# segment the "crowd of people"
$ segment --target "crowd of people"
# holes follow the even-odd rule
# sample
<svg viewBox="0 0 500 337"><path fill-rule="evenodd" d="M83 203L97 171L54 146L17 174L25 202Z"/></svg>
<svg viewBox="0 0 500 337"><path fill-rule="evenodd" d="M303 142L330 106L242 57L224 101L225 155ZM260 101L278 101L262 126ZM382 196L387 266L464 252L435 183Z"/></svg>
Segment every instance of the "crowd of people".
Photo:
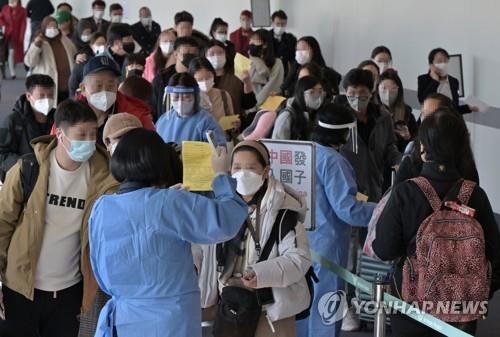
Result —
<svg viewBox="0 0 500 337"><path fill-rule="evenodd" d="M373 250L379 259L394 262L389 276L395 295L408 302L414 299L488 301L500 286L500 235L488 197L480 185L464 114L474 112L478 108L458 103L458 80L447 73L449 53L440 47L431 50L428 59L429 72L418 77L419 118L405 102L404 87L389 48L377 45L370 56L342 75L325 62L318 39L312 36L296 37L287 30L288 16L282 9L271 14L272 29L254 29L252 11L240 12L240 26L232 32L224 18L215 18L206 33L197 29L191 12L176 12L172 22L147 7L140 8L136 24L123 23L123 6L116 2L108 7L103 0L92 1L90 17L76 18L69 3L59 3L55 9L49 0L30 0L25 9L20 0L9 0L0 10L3 44L0 53L2 71L8 63L11 78L16 78L15 65L23 62L28 70L24 91L0 125L0 238L1 315L0 336L201 337L202 324L212 326L214 337L243 336L330 337L358 327L352 309L344 319L332 320L331 294L347 291L345 281L312 259L310 250L345 268L351 251L364 242L367 227L377 209L379 214ZM261 138L315 143L315 204L308 206L305 197L271 173L272 159ZM211 192L192 192L183 182L182 144L187 140L213 143L212 166L214 173ZM393 336L439 336L433 330L400 314L391 316ZM437 316L460 329L474 335L479 317L460 312L453 316ZM235 74L235 58L238 53L250 59L250 69ZM260 108L273 95L287 98L274 110ZM425 267L423 244L430 234L442 239L429 249ZM315 208L315 230L304 230L305 214ZM32 40L26 51L22 46L29 17ZM225 116L238 116L227 131L218 122ZM435 221L461 226L436 230ZM428 279L433 272L443 276Z"/></svg>

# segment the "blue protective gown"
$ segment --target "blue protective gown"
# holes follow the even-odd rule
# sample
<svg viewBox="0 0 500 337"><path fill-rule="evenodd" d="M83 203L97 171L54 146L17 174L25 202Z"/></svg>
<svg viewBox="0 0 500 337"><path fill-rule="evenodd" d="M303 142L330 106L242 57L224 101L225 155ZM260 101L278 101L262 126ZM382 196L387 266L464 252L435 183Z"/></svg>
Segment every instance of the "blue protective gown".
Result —
<svg viewBox="0 0 500 337"><path fill-rule="evenodd" d="M162 137L165 142L174 142L181 147L183 141L199 141L208 142L206 136L206 132L210 130L214 131L217 142L219 146L226 146L226 140L224 131L210 113L202 109L196 113L188 117L179 117L177 113L172 109L161 116L157 122L156 127L158 134Z"/></svg>
<svg viewBox="0 0 500 337"><path fill-rule="evenodd" d="M346 267L347 263L351 230L351 226L367 226L376 204L360 202L356 199L357 188L354 171L346 159L334 149L317 144L316 149L316 230L308 233L311 249L336 264ZM320 281L314 284L314 298L309 318L298 322L297 327L297 337L335 337L340 335L341 322L330 318L335 312L335 305L331 303L327 311L322 301L322 308L319 308L320 301L326 294L345 290L345 282L333 273L313 262L313 268Z"/></svg>
<svg viewBox="0 0 500 337"><path fill-rule="evenodd" d="M214 177L213 186L215 197L211 199L188 192L169 189L144 188L128 192L100 197L94 206L89 223L90 256L93 270L100 288L112 297L101 311L95 337L111 337L114 326L119 337L202 337L200 295L191 250L191 243L213 244L234 238L247 216L247 205L235 192L236 182L228 175Z"/></svg>

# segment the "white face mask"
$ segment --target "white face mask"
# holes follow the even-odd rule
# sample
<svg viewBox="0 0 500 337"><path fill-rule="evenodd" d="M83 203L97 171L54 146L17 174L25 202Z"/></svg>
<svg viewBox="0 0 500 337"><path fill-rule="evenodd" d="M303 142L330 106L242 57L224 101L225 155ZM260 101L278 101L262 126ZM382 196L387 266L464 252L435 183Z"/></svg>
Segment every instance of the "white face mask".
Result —
<svg viewBox="0 0 500 337"><path fill-rule="evenodd" d="M215 33L214 35L214 39L222 43L225 43L227 40L227 34L221 33Z"/></svg>
<svg viewBox="0 0 500 337"><path fill-rule="evenodd" d="M172 101L172 106L175 111L179 117L184 118L186 118L192 115L194 111L194 100L185 101L180 99L176 101Z"/></svg>
<svg viewBox="0 0 500 337"><path fill-rule="evenodd" d="M89 35L81 35L81 38L82 42L86 43L90 41L91 36Z"/></svg>
<svg viewBox="0 0 500 337"><path fill-rule="evenodd" d="M308 94L307 91L304 95L304 98L306 107L312 110L316 110L320 108L324 100L324 95L314 95Z"/></svg>
<svg viewBox="0 0 500 337"><path fill-rule="evenodd" d="M111 22L114 23L121 23L122 21L123 16L121 15L113 15L111 18Z"/></svg>
<svg viewBox="0 0 500 337"><path fill-rule="evenodd" d="M377 65L379 69L379 73L381 74L385 71L391 67L391 64L386 62L378 62L374 61Z"/></svg>
<svg viewBox="0 0 500 337"><path fill-rule="evenodd" d="M104 11L102 10L94 10L93 14L95 19L100 20L104 17Z"/></svg>
<svg viewBox="0 0 500 337"><path fill-rule="evenodd" d="M160 48L163 54L166 55L172 52L174 48L174 44L171 42L161 42L160 44Z"/></svg>
<svg viewBox="0 0 500 337"><path fill-rule="evenodd" d="M88 99L89 104L90 104L97 109L101 111L106 111L115 103L116 99L116 93L112 92L105 91L101 91L91 95Z"/></svg>
<svg viewBox="0 0 500 337"><path fill-rule="evenodd" d="M219 70L223 68L225 66L226 62L226 57L223 55L220 55L216 56L211 56L207 57L207 58L214 68L215 70Z"/></svg>
<svg viewBox="0 0 500 337"><path fill-rule="evenodd" d="M144 17L140 18L140 20L143 26L147 26L151 25L152 21L152 17Z"/></svg>
<svg viewBox="0 0 500 337"><path fill-rule="evenodd" d="M98 46L93 46L92 49L95 55L98 55L104 53L105 49L105 46L104 45L100 45Z"/></svg>
<svg viewBox="0 0 500 337"><path fill-rule="evenodd" d="M440 71L441 76L446 76L448 73L448 63L437 63L433 65Z"/></svg>
<svg viewBox="0 0 500 337"><path fill-rule="evenodd" d="M45 36L50 39L57 37L59 34L59 30L56 28L47 28L45 31Z"/></svg>
<svg viewBox="0 0 500 337"><path fill-rule="evenodd" d="M282 26L278 27L277 26L273 28L274 33L276 36L280 36L281 37L286 30L286 29L287 28Z"/></svg>
<svg viewBox="0 0 500 337"><path fill-rule="evenodd" d="M251 27L251 22L248 20L241 20L241 27L245 30L249 30Z"/></svg>
<svg viewBox="0 0 500 337"><path fill-rule="evenodd" d="M32 107L38 112L43 114L43 115L47 116L49 112L50 112L54 105L54 99L45 98L41 99L35 100Z"/></svg>
<svg viewBox="0 0 500 337"><path fill-rule="evenodd" d="M240 170L232 175L233 178L237 180L237 187L236 189L239 194L243 196L251 196L255 194L261 188L264 183L263 176L249 170Z"/></svg>
<svg viewBox="0 0 500 337"><path fill-rule="evenodd" d="M213 88L214 84L214 80L212 77L211 79L204 81L197 82L200 89L200 91L204 92L208 92L209 91Z"/></svg>
<svg viewBox="0 0 500 337"><path fill-rule="evenodd" d="M370 97L362 97L354 96L350 97L348 96L347 98L350 105L353 110L357 112L362 112L366 110L370 101Z"/></svg>
<svg viewBox="0 0 500 337"><path fill-rule="evenodd" d="M381 103L385 105L386 106L391 107L394 103L396 100L398 95L398 91L386 90L379 90L379 95Z"/></svg>
<svg viewBox="0 0 500 337"><path fill-rule="evenodd" d="M307 50L296 50L296 53L295 58L298 64L303 65L310 62L311 61L310 52Z"/></svg>

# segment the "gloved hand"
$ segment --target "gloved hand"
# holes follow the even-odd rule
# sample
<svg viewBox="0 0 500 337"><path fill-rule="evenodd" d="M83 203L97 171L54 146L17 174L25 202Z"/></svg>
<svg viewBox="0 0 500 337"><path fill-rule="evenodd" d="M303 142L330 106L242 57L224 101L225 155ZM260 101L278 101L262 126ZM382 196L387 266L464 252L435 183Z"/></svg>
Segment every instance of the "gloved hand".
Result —
<svg viewBox="0 0 500 337"><path fill-rule="evenodd" d="M216 175L229 173L230 168L230 159L228 154L226 148L222 147L219 146L214 152L212 158L212 167Z"/></svg>

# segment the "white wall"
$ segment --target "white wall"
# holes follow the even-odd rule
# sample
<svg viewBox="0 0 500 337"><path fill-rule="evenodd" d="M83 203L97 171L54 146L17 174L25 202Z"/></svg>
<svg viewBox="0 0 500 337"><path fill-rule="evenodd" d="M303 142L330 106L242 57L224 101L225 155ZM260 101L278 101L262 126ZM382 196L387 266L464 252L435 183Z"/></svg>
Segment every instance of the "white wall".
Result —
<svg viewBox="0 0 500 337"><path fill-rule="evenodd" d="M342 74L369 57L372 48L380 44L387 45L393 53L394 65L398 70L406 88L417 90L417 75L427 71L427 54L433 47L442 46L452 54L459 53L463 55L464 77L466 95L473 94L493 106L500 107L500 96L497 92L500 78L500 27L497 23L500 4L497 0L443 0L437 1L423 0L271 0L271 11L282 7L289 16L289 30L298 36L313 35L319 40L327 62ZM239 26L239 12L250 7L250 0L198 0L172 1L152 0L148 1L122 0L121 4L125 7L129 22L137 21L138 9L145 4L152 9L154 19L164 27L173 25L173 17L176 12L184 9L189 11L195 16L195 28L207 32L213 18L219 16L230 23L230 32ZM500 161L497 155L491 155L495 145L500 144L500 130L469 123L474 150L483 187L487 190L496 213L500 213ZM75 7L75 13L80 16L90 16L90 1L71 0Z"/></svg>

